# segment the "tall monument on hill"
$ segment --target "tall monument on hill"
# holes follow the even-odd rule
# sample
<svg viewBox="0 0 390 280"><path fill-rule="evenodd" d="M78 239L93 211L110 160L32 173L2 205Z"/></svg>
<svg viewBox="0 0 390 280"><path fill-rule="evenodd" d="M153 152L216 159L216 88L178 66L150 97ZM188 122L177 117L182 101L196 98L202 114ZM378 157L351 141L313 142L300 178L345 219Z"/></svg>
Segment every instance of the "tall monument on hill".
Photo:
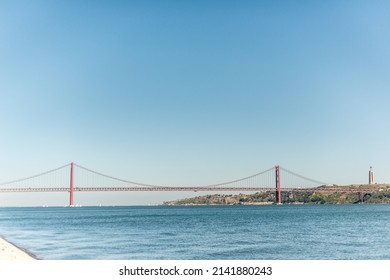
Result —
<svg viewBox="0 0 390 280"><path fill-rule="evenodd" d="M372 166L370 166L369 177L369 183L370 185L375 184L374 176L374 172L372 168Z"/></svg>

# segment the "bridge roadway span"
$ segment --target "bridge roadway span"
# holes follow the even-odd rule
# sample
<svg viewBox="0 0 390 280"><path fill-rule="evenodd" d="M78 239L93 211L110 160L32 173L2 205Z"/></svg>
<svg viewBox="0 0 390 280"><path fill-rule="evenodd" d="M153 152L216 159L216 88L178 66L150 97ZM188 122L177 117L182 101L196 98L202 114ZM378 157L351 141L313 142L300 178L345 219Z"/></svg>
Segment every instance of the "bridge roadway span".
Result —
<svg viewBox="0 0 390 280"><path fill-rule="evenodd" d="M155 191L180 191L199 192L203 191L212 192L212 191L216 192L220 191L227 192L233 191L234 192L261 192L276 191L276 188L264 187L99 187L75 187L74 190L76 192L90 192L113 191L138 191L142 192ZM370 193L374 191L373 189L359 188L346 188L341 187L337 188L321 187L316 187L312 188L282 188L281 191L284 192L320 192L324 193L339 192L346 192L350 193L352 192L359 193L363 192ZM70 192L70 189L65 187L39 188L41 187L26 187L24 188L0 188L0 193L13 192Z"/></svg>

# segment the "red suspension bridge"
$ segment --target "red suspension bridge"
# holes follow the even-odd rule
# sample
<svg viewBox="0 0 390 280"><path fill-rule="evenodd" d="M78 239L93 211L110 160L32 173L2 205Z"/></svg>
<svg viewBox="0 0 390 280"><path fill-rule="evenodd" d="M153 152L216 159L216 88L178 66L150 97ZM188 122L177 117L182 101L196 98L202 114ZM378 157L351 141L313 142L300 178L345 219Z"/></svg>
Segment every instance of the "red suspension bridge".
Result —
<svg viewBox="0 0 390 280"><path fill-rule="evenodd" d="M72 163L32 176L23 178L16 180L0 183L0 192L69 192L69 205L74 206L74 192L111 192L138 191L142 192L153 191L205 191L218 193L219 192L235 192L239 191L252 192L260 192L275 191L276 204L280 204L282 201L281 195L282 191L289 192L315 191L320 192L366 192L370 191L356 188L325 187L326 183L311 179L288 170L280 166L276 166L255 174L235 180L214 184L198 186L165 186L141 183L126 180L101 173L76 164Z"/></svg>

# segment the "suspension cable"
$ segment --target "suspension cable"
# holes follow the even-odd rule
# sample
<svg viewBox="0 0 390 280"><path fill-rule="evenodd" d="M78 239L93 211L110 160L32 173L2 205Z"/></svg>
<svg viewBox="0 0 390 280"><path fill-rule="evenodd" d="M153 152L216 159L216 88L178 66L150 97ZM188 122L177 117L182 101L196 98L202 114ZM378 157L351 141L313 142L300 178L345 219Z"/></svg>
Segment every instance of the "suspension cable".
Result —
<svg viewBox="0 0 390 280"><path fill-rule="evenodd" d="M322 185L326 185L327 183L322 182L306 177L291 171L286 169L282 167L280 167L282 170L290 174L298 177L305 180L315 183Z"/></svg>
<svg viewBox="0 0 390 280"><path fill-rule="evenodd" d="M95 174L101 176L114 180L120 181L122 182L131 184L136 185L148 187L165 187L163 186L155 185L142 183L138 183L133 181L130 181L115 177L98 172L82 166L77 164L73 164L76 166L84 170Z"/></svg>
<svg viewBox="0 0 390 280"><path fill-rule="evenodd" d="M226 185L234 183L243 181L257 176L261 175L270 171L274 169L274 167L271 168L266 170L253 175L231 181L215 184L207 185L203 187L214 187L219 186Z"/></svg>
<svg viewBox="0 0 390 280"><path fill-rule="evenodd" d="M77 164L73 164L76 166L82 169L95 174L101 176L118 181L135 185L149 187L167 187L165 186L148 184L135 182L133 181L126 180L108 175L90 169L79 165ZM194 186L197 187L204 188L221 186L230 184L246 180L263 174L272 170L273 170L273 167L271 168L256 174L239 179L231 181L215 184L206 185L202 186Z"/></svg>
<svg viewBox="0 0 390 280"><path fill-rule="evenodd" d="M33 179L40 176L46 175L53 172L57 171L66 167L70 165L68 164L61 166L57 168L44 172L31 176L20 179L15 180L1 183L0 182L0 186L7 185L9 184L21 182L29 179Z"/></svg>

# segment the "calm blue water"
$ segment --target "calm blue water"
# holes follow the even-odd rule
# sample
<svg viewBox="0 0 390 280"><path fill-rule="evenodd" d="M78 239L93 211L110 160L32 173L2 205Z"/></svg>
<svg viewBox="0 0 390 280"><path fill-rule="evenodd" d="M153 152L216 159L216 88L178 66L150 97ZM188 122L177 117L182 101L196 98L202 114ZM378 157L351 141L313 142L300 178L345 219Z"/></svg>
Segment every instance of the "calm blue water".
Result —
<svg viewBox="0 0 390 280"><path fill-rule="evenodd" d="M39 259L232 259L390 259L390 205L364 205L309 205L225 206L173 207L156 206L152 207L93 207L71 208L0 208L0 233L10 241L33 252Z"/></svg>

